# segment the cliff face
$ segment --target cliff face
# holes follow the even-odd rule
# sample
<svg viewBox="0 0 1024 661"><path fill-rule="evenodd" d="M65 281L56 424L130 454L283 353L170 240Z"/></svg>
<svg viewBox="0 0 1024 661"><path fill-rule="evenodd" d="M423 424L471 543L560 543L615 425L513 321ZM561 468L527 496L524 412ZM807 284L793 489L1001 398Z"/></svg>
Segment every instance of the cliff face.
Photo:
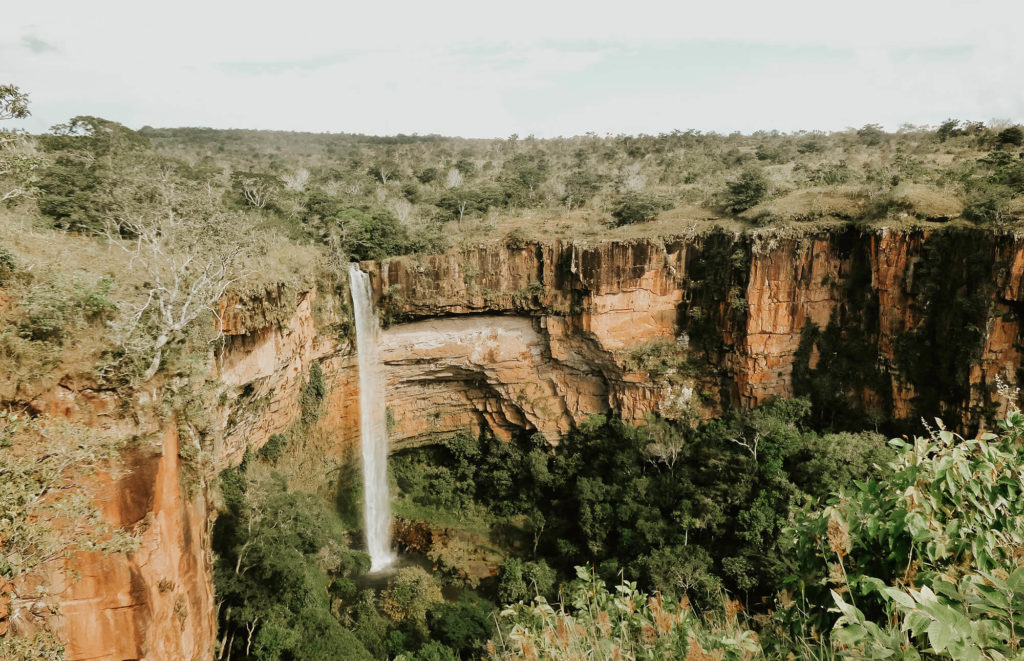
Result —
<svg viewBox="0 0 1024 661"><path fill-rule="evenodd" d="M923 415L941 415L954 425L976 426L993 412L995 376L1015 384L1020 366L1019 337L1024 243L1018 238L977 231L863 234L851 230L798 239L717 234L686 242L607 243L584 249L569 244L483 249L423 258L399 258L371 267L382 306L397 319L498 313L530 317L541 337L545 359L556 365L567 361L591 376L585 400L565 402L561 414L574 419L609 408L635 421L664 405L670 385L637 368L636 354L656 341L675 340L679 356L689 359L705 414L732 406L751 407L773 397L811 396L825 424L842 424L842 412L896 425Z"/></svg>
<svg viewBox="0 0 1024 661"><path fill-rule="evenodd" d="M592 414L613 411L637 423L649 412L671 412L681 389L695 393L688 405L706 417L731 407L752 407L773 397L809 396L822 425L914 425L919 417L941 415L952 425L974 427L993 413L995 376L1015 384L1020 366L1019 314L1024 294L1024 243L1017 238L981 232L859 234L853 230L796 239L719 233L685 242L604 243L588 249L561 242L519 247L494 246L441 255L362 264L372 275L378 307L392 324L381 336L395 446L422 442L442 433L487 427L503 437L521 428L539 431L553 441L570 426ZM222 379L264 404L259 410L240 416L226 434L223 459L237 460L246 447L285 429L298 413L297 393L311 361L320 361L330 388L322 430L335 438L331 452L340 457L358 441L358 388L351 342L318 336L312 320L313 293L301 295L290 320L254 328L224 317L231 338L221 355ZM652 370L642 357L652 351L671 358L669 369Z"/></svg>
<svg viewBox="0 0 1024 661"><path fill-rule="evenodd" d="M206 659L212 655L216 625L207 532L208 514L204 495L187 496L179 483L179 438L175 426L167 429L159 447L130 452L124 459L132 472L117 480L99 474L102 516L112 523L138 532L139 549L129 554L79 553L49 569L47 578L59 607L50 624L64 644L66 659L110 660L137 659Z"/></svg>
<svg viewBox="0 0 1024 661"><path fill-rule="evenodd" d="M809 396L821 425L863 427L866 421L894 428L921 415L941 415L950 424L969 428L983 423L994 409L993 386L997 376L1016 384L1021 363L1020 319L1024 300L1024 240L980 232L860 234L852 230L797 239L720 233L678 242L605 243L589 248L558 242L517 247L494 246L427 257L406 257L362 265L372 276L379 308L392 324L381 336L394 447L427 442L451 431L490 429L501 437L527 428L552 440L592 413L614 411L635 422L651 411L671 412L682 405L706 417L731 407L749 407L777 396ZM107 516L119 524L149 521L141 550L128 557L78 557L71 562L84 576L61 597L69 659L205 658L215 636L204 499L186 497L178 485L177 435L168 428L162 454L140 458L133 476L111 485ZM290 296L278 290L265 302L225 299L220 313L226 340L211 359L226 391L221 407L212 413L218 427L211 462L214 472L238 462L246 449L259 449L273 434L285 432L301 416L300 392L315 361L323 372L327 393L309 452L341 461L359 442L357 366L350 339L325 334L315 323L316 291ZM68 387L41 401L43 409L91 421L114 415L117 406L100 396Z"/></svg>

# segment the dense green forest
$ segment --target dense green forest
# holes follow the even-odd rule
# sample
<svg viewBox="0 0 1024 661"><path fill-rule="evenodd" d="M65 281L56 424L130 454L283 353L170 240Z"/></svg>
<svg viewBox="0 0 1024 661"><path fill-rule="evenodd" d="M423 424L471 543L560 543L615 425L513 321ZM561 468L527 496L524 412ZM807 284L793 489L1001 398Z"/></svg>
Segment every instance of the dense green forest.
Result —
<svg viewBox="0 0 1024 661"><path fill-rule="evenodd" d="M322 410L325 387L317 365L304 376L300 421L228 470L207 476L211 403L226 397L211 375L208 357L218 338L213 317L222 295L263 292L270 285L324 292L315 319L340 338L351 334L344 264L494 241L519 244L550 237L588 242L611 238L697 236L719 228L799 234L831 227L966 227L1016 232L1024 213L1024 130L960 120L887 132L875 124L833 133L721 135L690 130L663 134L474 140L438 136L309 134L192 128L133 130L107 119L80 115L41 135L0 131L0 402L12 405L0 410L0 499L12 515L0 517L0 586L27 574L43 560L79 549L131 550L130 535L98 527L57 541L33 514L70 464L97 469L121 444L14 410L72 373L86 374L94 386L127 395L160 384L159 407L199 441L183 450L182 484L193 490L207 477L219 511L212 529L220 659L497 659L1019 658L1024 618L1024 418L1012 409L998 433L967 440L931 421L919 437L888 440L847 410L841 426L821 415L827 393L766 404L705 421L655 418L635 427L611 415L591 418L553 445L525 431L509 442L490 433L449 435L390 457L401 565L391 576L368 577L369 557L360 550L359 472L343 465L328 489L304 483L295 459ZM0 636L0 657L61 658L55 638ZM18 87L0 86L0 120L26 116L29 99ZM83 497L57 515L96 519Z"/></svg>

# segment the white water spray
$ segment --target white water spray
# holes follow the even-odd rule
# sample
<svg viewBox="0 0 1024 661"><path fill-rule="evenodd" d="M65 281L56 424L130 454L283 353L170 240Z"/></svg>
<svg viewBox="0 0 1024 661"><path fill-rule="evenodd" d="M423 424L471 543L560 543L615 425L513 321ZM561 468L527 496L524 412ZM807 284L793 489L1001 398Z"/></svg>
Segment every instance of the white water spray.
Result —
<svg viewBox="0 0 1024 661"><path fill-rule="evenodd" d="M383 570L395 561L395 556L390 547L391 537L391 517L387 476L387 427L383 380L378 347L379 323L373 309L371 284L368 276L355 263L349 268L350 284L356 325L360 394L361 440L364 478L364 521L367 549L371 559L371 573Z"/></svg>

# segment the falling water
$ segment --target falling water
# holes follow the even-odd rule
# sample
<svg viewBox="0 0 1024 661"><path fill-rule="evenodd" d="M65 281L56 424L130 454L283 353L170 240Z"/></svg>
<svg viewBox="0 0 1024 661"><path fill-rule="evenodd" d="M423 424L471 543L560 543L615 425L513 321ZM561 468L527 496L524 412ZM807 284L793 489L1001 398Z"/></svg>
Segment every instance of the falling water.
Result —
<svg viewBox="0 0 1024 661"><path fill-rule="evenodd" d="M378 346L379 323L373 309L370 277L355 264L351 264L349 274L356 326L360 393L361 439L364 476L364 517L367 547L371 560L371 572L377 572L389 566L396 559L390 548L391 520L387 475L387 426L383 383Z"/></svg>

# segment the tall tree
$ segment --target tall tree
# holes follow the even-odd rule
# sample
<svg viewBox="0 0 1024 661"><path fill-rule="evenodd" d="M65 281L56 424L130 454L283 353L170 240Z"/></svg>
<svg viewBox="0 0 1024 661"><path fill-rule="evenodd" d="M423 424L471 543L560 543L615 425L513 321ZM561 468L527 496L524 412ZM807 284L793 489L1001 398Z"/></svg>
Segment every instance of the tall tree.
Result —
<svg viewBox="0 0 1024 661"><path fill-rule="evenodd" d="M29 195L31 174L42 162L34 153L31 143L24 132L0 129L0 202ZM28 94L21 91L18 87L11 85L0 85L0 120L20 119L30 116L28 106Z"/></svg>

